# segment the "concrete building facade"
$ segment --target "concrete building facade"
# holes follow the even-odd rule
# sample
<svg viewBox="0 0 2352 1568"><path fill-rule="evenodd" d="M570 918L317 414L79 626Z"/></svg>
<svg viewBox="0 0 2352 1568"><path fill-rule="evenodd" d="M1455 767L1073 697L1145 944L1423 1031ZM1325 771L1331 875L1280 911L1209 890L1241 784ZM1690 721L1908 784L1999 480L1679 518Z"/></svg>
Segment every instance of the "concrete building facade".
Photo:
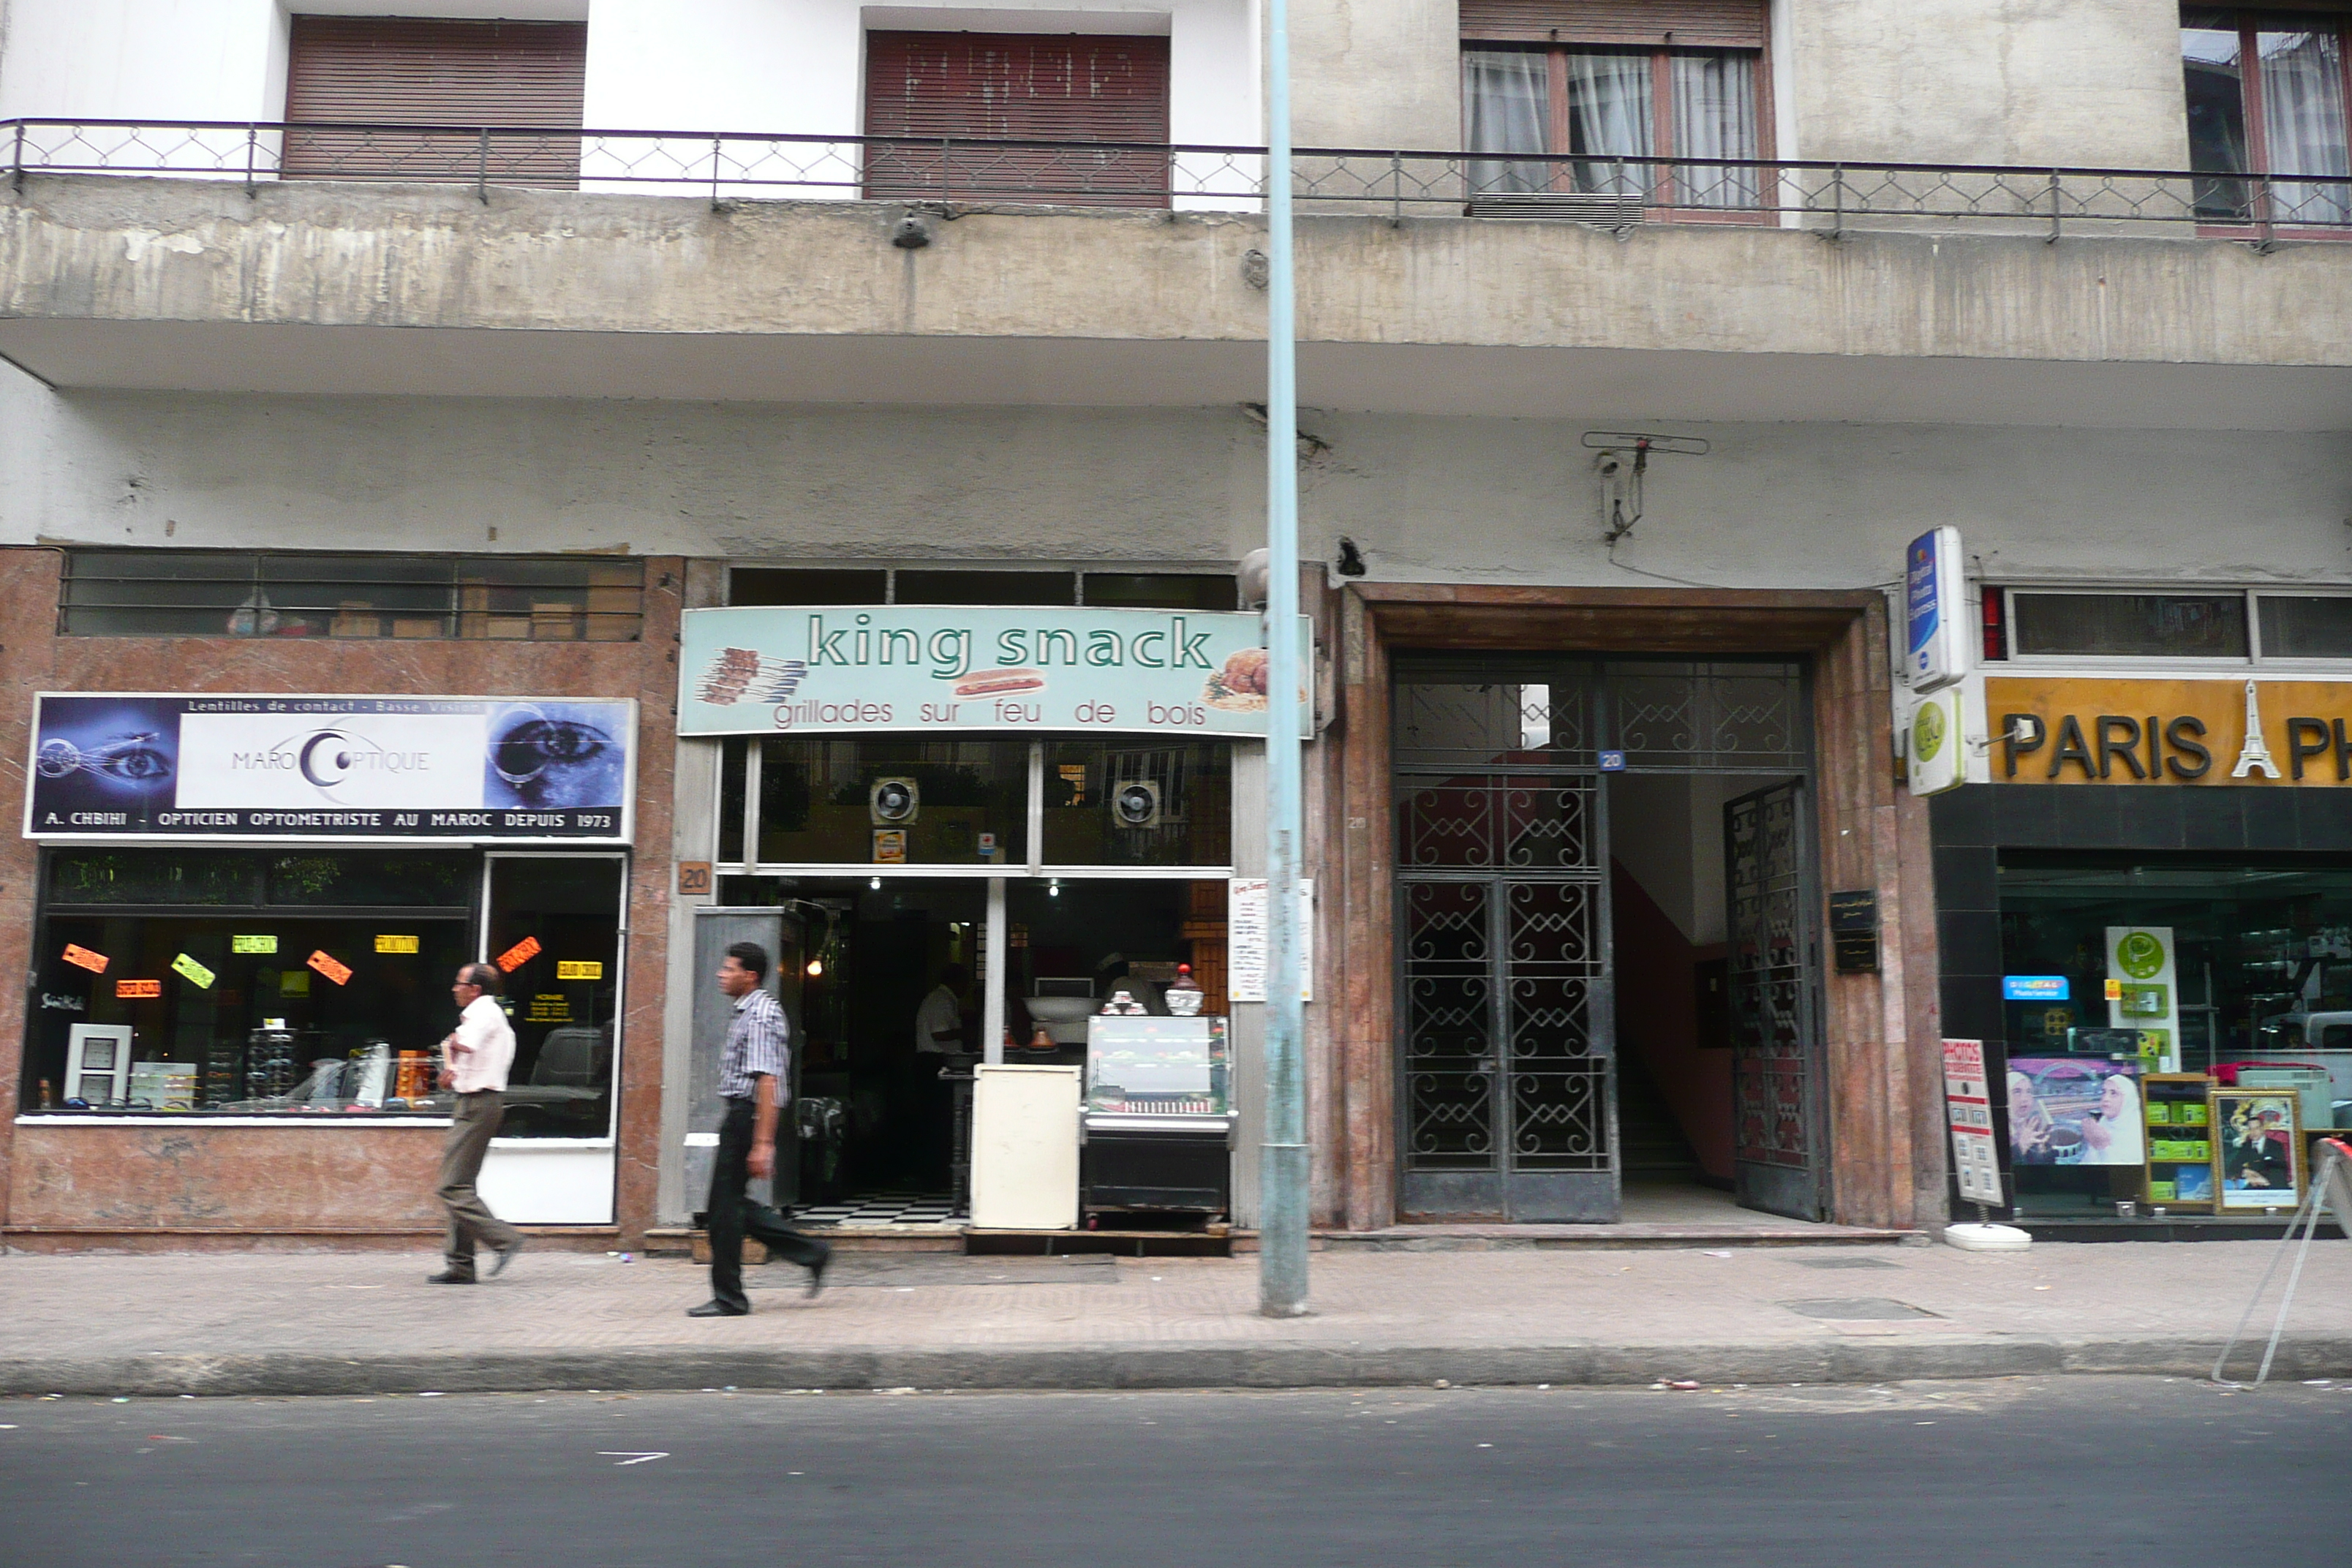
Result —
<svg viewBox="0 0 2352 1568"><path fill-rule="evenodd" d="M2336 927L2352 928L2352 821L2336 750L2352 502L2347 170L2284 162L2298 116L2342 115L2345 12L2306 5L2307 28L2147 0L1323 5L1296 5L1303 550L1320 674L1309 801L1316 958L1309 1072L1318 1226L1636 1221L1709 1187L1796 1221L1933 1229L1956 1212L1941 1042L1983 1038L2025 1097L1998 1108L2004 1208L2050 1226L2231 1216L2140 1161L2082 1156L2113 1114L2074 1102L2118 1076L2139 1096L2236 1059L2327 1058ZM386 5L6 0L1 17L0 546L9 557L0 755L30 760L70 695L635 702L627 837L308 835L300 855L467 857L438 902L319 904L228 901L218 919L360 935L393 908L498 952L501 855L625 857L606 977L517 994L578 1040L602 1116L501 1142L491 1170L524 1217L589 1246L686 1228L698 1207L698 910L757 910L806 963L896 977L870 994L802 987L846 1164L805 1176L844 1201L952 1179L934 1107L895 1042L946 964L977 973L965 1044L982 1057L1051 977L1160 985L1160 966L1224 964L1227 882L1257 870L1255 742L1187 756L1224 826L1157 859L1131 846L1004 857L991 768L1044 825L1176 744L1016 730L741 741L683 732L680 617L701 609L944 605L1234 612L1233 567L1264 535L1261 13L1235 3L856 7L832 0ZM131 1068L194 1026L108 988L158 977L247 1051L265 1013L311 1045L284 966L213 963L171 899L71 893L109 856L270 856L289 847L257 831L173 839L40 830L34 763L7 767L0 806L27 814L0 879L26 988L0 996L0 1228L22 1247L404 1243L429 1228L426 1140L362 1082L375 1029L316 1024L343 1124L320 1127L275 1082L168 1117L64 1093L71 1022L130 1019ZM289 100L316 17L383 26L401 21L577 29L569 124L458 115L436 137L335 143ZM1035 145L890 179L873 39L909 34L1012 51L1029 92L1049 60L1155 71L1156 163L1066 107L962 133ZM1934 794L1912 756L1927 689L1904 666L1906 547L1942 528L1960 536L1969 657L1945 690L1962 766ZM789 816L903 773L982 837L936 859L763 848ZM2205 56L2242 37L2254 64L2228 67L2273 161L2216 165L2191 117ZM1232 996L1232 1220L1255 1216L1257 1004ZM2112 1012L2105 929L2173 931L2168 1013ZM59 970L68 935L88 930L236 981ZM1136 924L1123 971L1046 911L1064 885ZM144 561L250 574L252 602L124 589ZM2168 770L2151 715L2197 718L2214 767ZM2279 767L2231 778L2249 689ZM380 582L405 561L450 596L405 618ZM313 633L261 635L258 616L300 619L278 583L317 584ZM1867 908L1869 962L1838 962L1832 913ZM2061 1003L2006 995L2025 963L2072 981ZM2074 1128L2065 1160L2020 1127Z"/></svg>

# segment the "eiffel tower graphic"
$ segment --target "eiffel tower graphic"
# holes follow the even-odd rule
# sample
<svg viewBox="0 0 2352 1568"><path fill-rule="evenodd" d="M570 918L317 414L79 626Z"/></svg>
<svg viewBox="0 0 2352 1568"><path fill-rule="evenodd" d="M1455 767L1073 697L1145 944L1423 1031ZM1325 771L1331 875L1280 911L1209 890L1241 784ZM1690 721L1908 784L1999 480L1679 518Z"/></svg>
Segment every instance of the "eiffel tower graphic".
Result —
<svg viewBox="0 0 2352 1568"><path fill-rule="evenodd" d="M2281 778L2281 772L2268 750L2263 735L2255 680L2245 681L2245 739L2231 774L2231 778L2245 778L2257 772L2271 779Z"/></svg>

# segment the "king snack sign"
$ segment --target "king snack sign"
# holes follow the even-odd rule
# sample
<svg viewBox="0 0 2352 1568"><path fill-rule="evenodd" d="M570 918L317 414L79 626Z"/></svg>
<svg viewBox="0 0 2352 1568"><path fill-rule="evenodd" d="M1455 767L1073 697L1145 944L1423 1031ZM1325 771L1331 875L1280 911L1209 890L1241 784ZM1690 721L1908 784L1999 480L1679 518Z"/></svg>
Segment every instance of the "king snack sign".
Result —
<svg viewBox="0 0 2352 1568"><path fill-rule="evenodd" d="M1269 702L1261 617L1254 614L1102 608L896 606L744 607L689 611L683 616L679 733L688 735L801 732L1048 730L1264 736Z"/></svg>

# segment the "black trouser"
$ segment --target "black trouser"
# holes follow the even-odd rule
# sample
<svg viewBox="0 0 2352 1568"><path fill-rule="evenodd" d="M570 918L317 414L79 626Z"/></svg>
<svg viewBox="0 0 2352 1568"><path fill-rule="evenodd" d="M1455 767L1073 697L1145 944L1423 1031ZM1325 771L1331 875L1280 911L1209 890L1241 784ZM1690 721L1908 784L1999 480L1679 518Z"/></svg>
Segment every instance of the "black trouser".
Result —
<svg viewBox="0 0 2352 1568"><path fill-rule="evenodd" d="M707 1225L711 1251L711 1285L713 1299L724 1306L744 1311L750 1308L741 1282L741 1243L745 1234L762 1241L773 1254L814 1270L829 1256L830 1247L792 1229L773 1207L751 1202L745 1190L749 1180L748 1159L754 1135L755 1101L749 1098L730 1098L719 1134L708 1205Z"/></svg>

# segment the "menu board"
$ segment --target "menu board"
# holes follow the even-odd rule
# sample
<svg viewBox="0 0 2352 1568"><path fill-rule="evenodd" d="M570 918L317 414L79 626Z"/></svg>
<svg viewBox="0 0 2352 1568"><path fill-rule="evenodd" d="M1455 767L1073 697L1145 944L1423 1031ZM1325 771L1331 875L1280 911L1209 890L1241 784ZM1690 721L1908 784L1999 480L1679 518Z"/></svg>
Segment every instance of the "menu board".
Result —
<svg viewBox="0 0 2352 1568"><path fill-rule="evenodd" d="M1268 882L1264 879L1233 879L1229 883L1227 946L1230 998L1235 1002L1263 1002L1266 1000L1269 932L1267 924ZM1313 878L1299 879L1297 924L1302 1001L1312 1001L1313 950Z"/></svg>
<svg viewBox="0 0 2352 1568"><path fill-rule="evenodd" d="M1087 1110L1174 1115L1224 1115L1228 1110L1228 1020L1223 1016L1097 1016L1089 1019L1086 1083Z"/></svg>

